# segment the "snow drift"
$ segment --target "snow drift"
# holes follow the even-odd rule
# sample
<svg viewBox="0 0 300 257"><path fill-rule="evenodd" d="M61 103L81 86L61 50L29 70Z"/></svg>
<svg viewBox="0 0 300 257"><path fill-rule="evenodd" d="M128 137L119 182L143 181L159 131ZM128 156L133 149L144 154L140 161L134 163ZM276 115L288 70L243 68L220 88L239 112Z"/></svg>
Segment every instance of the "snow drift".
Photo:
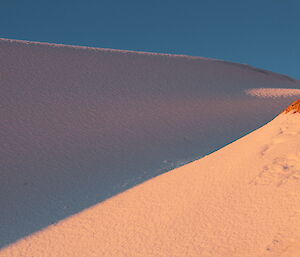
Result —
<svg viewBox="0 0 300 257"><path fill-rule="evenodd" d="M300 89L294 89L288 88L290 89L282 88L255 88L244 91L248 94L254 96L266 98L267 97L285 97L296 96L300 96Z"/></svg>
<svg viewBox="0 0 300 257"><path fill-rule="evenodd" d="M165 256L238 257L258 257L263 256L300 257L300 249L300 114L282 114L265 126L216 152L199 160L162 175L95 206L14 244L0 252L0 256L75 256L116 256Z"/></svg>
<svg viewBox="0 0 300 257"><path fill-rule="evenodd" d="M19 239L100 202L129 188L175 167L205 155L221 147L259 127L271 119L293 100L294 96L283 98L259 98L247 95L244 91L253 88L280 88L299 89L299 82L288 77L248 66L205 58L66 46L0 39L0 85L1 115L0 138L1 142L0 233L0 248Z"/></svg>

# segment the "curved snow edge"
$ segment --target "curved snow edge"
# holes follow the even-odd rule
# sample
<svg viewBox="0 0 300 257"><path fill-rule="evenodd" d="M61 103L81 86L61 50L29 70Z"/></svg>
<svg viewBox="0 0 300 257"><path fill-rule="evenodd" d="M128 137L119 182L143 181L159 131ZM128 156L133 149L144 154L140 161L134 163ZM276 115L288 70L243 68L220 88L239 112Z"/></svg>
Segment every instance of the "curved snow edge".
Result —
<svg viewBox="0 0 300 257"><path fill-rule="evenodd" d="M14 39L0 38L0 43L3 42L14 43L19 44L30 45L45 46L52 47L56 48L56 47L60 48L61 47L74 49L78 50L101 51L108 52L112 52L126 54L135 54L140 55L157 56L161 56L173 58L177 57L195 60L203 60L222 63L236 66L240 68L244 68L265 74L266 75L274 75L290 81L296 82L300 82L299 80L293 78L286 75L263 69L254 67L250 65L242 63L235 62L212 58L195 56L191 56L182 54L175 54L161 53L141 51L125 50L106 48L102 48L86 46L70 45L67 44L51 43L34 41Z"/></svg>

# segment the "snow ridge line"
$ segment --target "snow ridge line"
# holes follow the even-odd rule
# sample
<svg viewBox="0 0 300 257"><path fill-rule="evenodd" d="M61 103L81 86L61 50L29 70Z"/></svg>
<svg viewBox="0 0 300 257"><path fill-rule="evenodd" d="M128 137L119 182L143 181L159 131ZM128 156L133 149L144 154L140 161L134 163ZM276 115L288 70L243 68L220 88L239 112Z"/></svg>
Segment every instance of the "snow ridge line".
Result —
<svg viewBox="0 0 300 257"><path fill-rule="evenodd" d="M182 54L177 54L161 53L142 51L126 50L107 48L102 48L86 46L80 46L64 44L54 43L40 42L36 41L22 40L14 39L0 38L0 43L5 42L17 44L20 44L36 46L46 46L55 48L59 48L61 47L66 48L70 48L76 50L87 50L91 51L116 53L125 54L133 54L140 55L157 56L175 58L183 58L193 60L202 60L209 61L226 64L236 66L243 69L243 68L268 75L274 75L283 79L286 79L293 82L300 82L300 80L295 79L286 75L267 70L259 68L257 68L247 64L235 62L212 58L206 57L193 56Z"/></svg>

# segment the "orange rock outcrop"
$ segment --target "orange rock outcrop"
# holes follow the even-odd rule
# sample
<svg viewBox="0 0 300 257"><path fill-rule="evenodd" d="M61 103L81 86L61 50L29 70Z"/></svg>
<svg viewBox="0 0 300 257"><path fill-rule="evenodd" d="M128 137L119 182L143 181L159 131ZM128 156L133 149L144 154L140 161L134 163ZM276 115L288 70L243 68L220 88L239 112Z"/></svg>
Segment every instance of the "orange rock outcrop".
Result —
<svg viewBox="0 0 300 257"><path fill-rule="evenodd" d="M290 112L295 113L300 113L300 99L294 102L286 109L285 109L284 113L286 114Z"/></svg>

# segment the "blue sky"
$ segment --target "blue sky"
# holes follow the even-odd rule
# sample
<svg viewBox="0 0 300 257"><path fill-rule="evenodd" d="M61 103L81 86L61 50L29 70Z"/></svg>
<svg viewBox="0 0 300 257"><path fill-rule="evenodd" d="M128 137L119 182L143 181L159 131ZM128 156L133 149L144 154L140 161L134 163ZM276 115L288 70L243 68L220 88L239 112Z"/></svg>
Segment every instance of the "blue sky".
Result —
<svg viewBox="0 0 300 257"><path fill-rule="evenodd" d="M132 0L107 0L89 1L65 0L57 1L29 0L25 1L17 0L1 0L0 13L0 37L18 39L109 48L180 54L209 57L244 63L289 75L300 80L299 62L300 58L300 0L227 0L187 1L179 0Z"/></svg>

